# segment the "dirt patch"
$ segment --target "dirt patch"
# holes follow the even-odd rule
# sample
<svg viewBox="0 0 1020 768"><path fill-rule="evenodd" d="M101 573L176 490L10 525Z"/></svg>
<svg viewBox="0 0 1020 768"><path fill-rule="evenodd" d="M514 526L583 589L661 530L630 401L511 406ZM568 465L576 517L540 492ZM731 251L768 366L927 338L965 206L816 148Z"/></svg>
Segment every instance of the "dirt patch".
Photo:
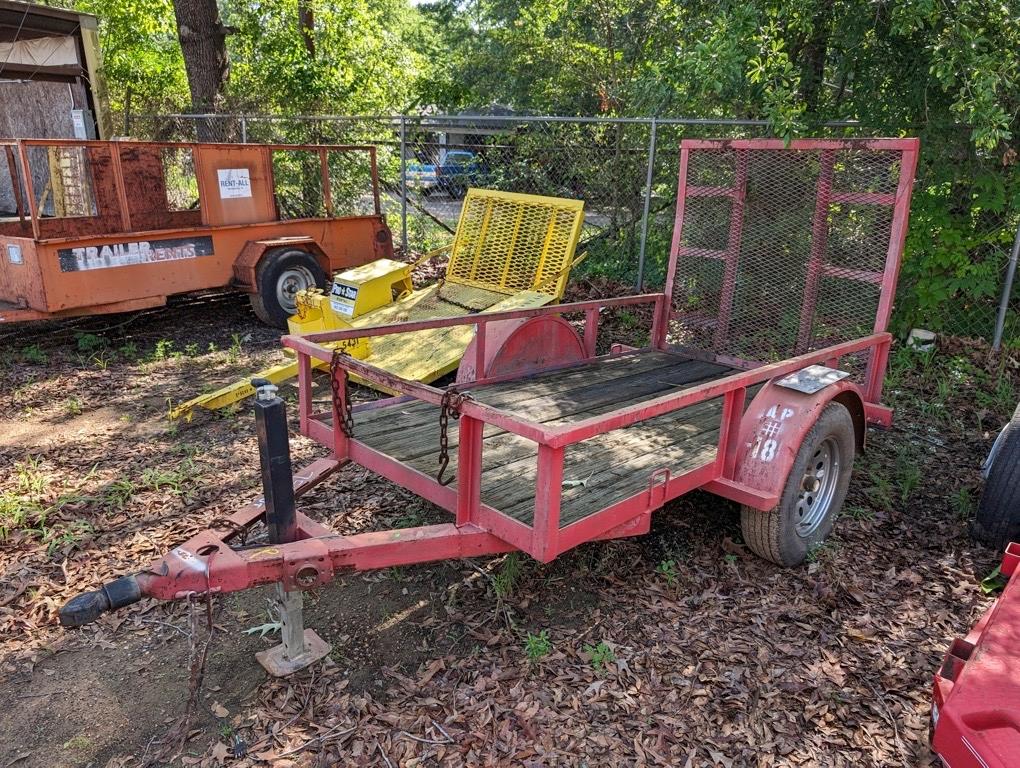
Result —
<svg viewBox="0 0 1020 768"><path fill-rule="evenodd" d="M872 431L835 536L803 569L780 570L751 556L741 544L736 507L706 494L691 494L656 515L651 533L636 539L587 544L545 566L516 556L344 576L307 599L306 621L334 646L330 658L286 681L268 680L253 654L279 641L276 635L245 632L270 622L266 589L214 600L216 627L201 702L182 760L187 765L756 765L925 765L931 760L926 744L930 678L950 639L966 631L989 602L976 587L998 556L968 541L965 528L981 487L977 466L1015 402L1015 368L988 366L986 351L960 341L931 358L895 353L886 390L898 416L892 431ZM27 331L3 353L0 385L0 664L0 766L122 766L143 764L160 750L185 707L191 647L203 637L202 605L142 603L77 632L55 626L56 610L69 596L136 569L258 494L257 450L248 406L173 427L164 418L167 405L281 359L275 333L255 324L242 300L231 298L193 306ZM302 509L344 533L445 520L437 508L359 468L347 467L302 499ZM603 317L603 328L618 340L640 344L644 318L636 312ZM298 466L322 454L320 448L295 435L291 447ZM590 284L576 299L614 288Z"/></svg>

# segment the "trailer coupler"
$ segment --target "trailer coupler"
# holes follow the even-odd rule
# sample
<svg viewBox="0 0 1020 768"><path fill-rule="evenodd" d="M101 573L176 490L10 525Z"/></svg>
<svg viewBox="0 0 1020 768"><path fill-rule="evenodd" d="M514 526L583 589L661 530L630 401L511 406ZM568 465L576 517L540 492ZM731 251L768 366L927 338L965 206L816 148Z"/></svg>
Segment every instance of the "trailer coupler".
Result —
<svg viewBox="0 0 1020 768"><path fill-rule="evenodd" d="M138 602L143 595L135 575L129 575L117 579L94 591L85 592L71 599L59 611L59 623L66 627L79 627L96 621L103 613Z"/></svg>
<svg viewBox="0 0 1020 768"><path fill-rule="evenodd" d="M97 620L103 613L131 605L144 597L166 600L180 599L193 595L234 591L285 579L282 563L266 555L281 551L276 547L234 549L229 542L242 536L256 523L265 519L266 503L264 496L243 507L229 517L195 536L140 572L113 580L98 589L75 596L58 611L60 623L66 627L80 627ZM296 498L321 482L344 463L331 459L321 459L304 468L293 476L293 493ZM326 530L298 512L296 516L300 536L316 536ZM310 545L295 542L301 549L305 550ZM300 589L299 579L293 579L294 585Z"/></svg>

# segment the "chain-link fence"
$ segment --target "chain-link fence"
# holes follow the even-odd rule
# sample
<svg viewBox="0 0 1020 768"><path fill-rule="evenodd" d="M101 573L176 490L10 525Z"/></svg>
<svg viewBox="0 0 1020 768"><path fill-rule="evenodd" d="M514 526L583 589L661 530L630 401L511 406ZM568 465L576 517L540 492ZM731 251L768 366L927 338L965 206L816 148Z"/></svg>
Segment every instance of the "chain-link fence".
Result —
<svg viewBox="0 0 1020 768"><path fill-rule="evenodd" d="M376 145L383 206L399 243L409 250L423 252L448 242L455 227L468 186L584 199L585 221L580 248L588 256L574 277L602 276L653 290L663 285L674 223L680 141L685 138L752 138L770 135L768 123L752 120L528 117L507 115L329 116L162 115L133 117L126 126L131 137L150 140L362 144ZM1019 213L1004 206L991 216L986 205L968 243L950 244L951 259L964 260L935 275L924 260L913 259L909 242L893 327L903 333L915 324L941 332L990 339L996 335L999 302L1008 273L1010 246L1020 221ZM930 196L942 186L936 172L947 165L941 155L958 152L958 147L932 149L920 166L914 193L913 235L918 234L915 250L948 247L925 241L928 231L937 228L930 207L944 204ZM999 323L1005 344L1020 343L1020 288L1011 286ZM881 133L853 123L831 123L820 132L835 137L867 136ZM829 225L848 231L861 222L844 218ZM973 285L960 285L959 274L976 274Z"/></svg>

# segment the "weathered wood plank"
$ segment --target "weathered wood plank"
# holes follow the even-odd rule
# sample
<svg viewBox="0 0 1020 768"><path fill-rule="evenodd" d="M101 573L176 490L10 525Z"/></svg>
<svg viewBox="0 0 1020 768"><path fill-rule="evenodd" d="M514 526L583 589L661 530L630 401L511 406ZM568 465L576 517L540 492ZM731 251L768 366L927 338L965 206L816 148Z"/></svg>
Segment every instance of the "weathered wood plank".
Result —
<svg viewBox="0 0 1020 768"><path fill-rule="evenodd" d="M575 389L588 387L598 382L634 376L662 368L677 366L691 362L672 354L654 352L643 355L631 354L603 360L596 364L586 364L562 370L529 376L517 380L481 386L472 390L471 394L482 402L499 407L519 406L526 401L551 395L565 397ZM359 416L356 424L359 428L359 434L368 437L387 432L389 420L383 417L387 411L374 411ZM401 412L406 415L419 415L424 412L433 412L438 416L437 408L429 403L417 402L402 405Z"/></svg>
<svg viewBox="0 0 1020 768"><path fill-rule="evenodd" d="M649 423L611 432L569 448L565 457L564 479L579 481L589 480L587 486L565 487L563 493L561 525L602 508L590 505L605 501L604 507L647 486L649 471L665 466L675 475L689 470L714 457L722 405L717 403L714 408L708 409L700 423L689 423L677 414L667 414ZM483 474L482 498L484 502L512 516L522 514L530 520L535 479L535 458L532 450L532 456L498 468L497 475L487 482ZM572 503L582 498L586 502L582 507Z"/></svg>
<svg viewBox="0 0 1020 768"><path fill-rule="evenodd" d="M562 488L561 528L647 488L651 471L667 466L675 477L715 459L723 400L716 398L584 441L566 449L564 480L589 482ZM480 401L546 424L560 424L605 413L675 390L726 376L730 368L658 352L641 352L508 382L479 386L472 394ZM533 517L538 448L533 442L494 427L487 427L484 434L481 500L510 516L529 524ZM438 470L439 408L416 401L365 412L355 425L356 438L429 475ZM449 429L450 475L457 471L458 422L451 420Z"/></svg>
<svg viewBox="0 0 1020 768"><path fill-rule="evenodd" d="M670 389L691 385L716 378L729 370L703 362L685 361L678 364L606 382L590 383L556 396L540 395L516 404L504 403L494 399L485 401L495 406L513 410L534 421L557 425L608 412L621 406L652 398ZM427 446L432 443L438 448L438 407L428 404L426 408L410 408L406 405L380 410L373 416L373 424L387 424L373 431L364 429L356 424L356 436L378 449L405 461L432 449ZM486 441L503 432L498 428L488 427L485 432ZM394 429L394 416L399 416L399 429ZM450 445L456 445L456 435L450 434ZM382 419L383 414L391 414L390 418Z"/></svg>

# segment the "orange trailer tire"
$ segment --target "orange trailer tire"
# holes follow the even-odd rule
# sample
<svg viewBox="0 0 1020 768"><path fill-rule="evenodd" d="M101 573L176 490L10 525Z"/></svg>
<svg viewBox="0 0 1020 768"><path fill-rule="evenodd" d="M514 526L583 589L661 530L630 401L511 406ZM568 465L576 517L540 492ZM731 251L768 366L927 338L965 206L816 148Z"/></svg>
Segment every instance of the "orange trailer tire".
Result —
<svg viewBox="0 0 1020 768"><path fill-rule="evenodd" d="M257 317L268 325L283 329L287 327L287 318L296 313L296 295L301 290L317 287L323 289L327 288L327 276L314 255L306 251L293 248L277 248L266 252L260 261L256 270L256 292L250 296L251 305Z"/></svg>

